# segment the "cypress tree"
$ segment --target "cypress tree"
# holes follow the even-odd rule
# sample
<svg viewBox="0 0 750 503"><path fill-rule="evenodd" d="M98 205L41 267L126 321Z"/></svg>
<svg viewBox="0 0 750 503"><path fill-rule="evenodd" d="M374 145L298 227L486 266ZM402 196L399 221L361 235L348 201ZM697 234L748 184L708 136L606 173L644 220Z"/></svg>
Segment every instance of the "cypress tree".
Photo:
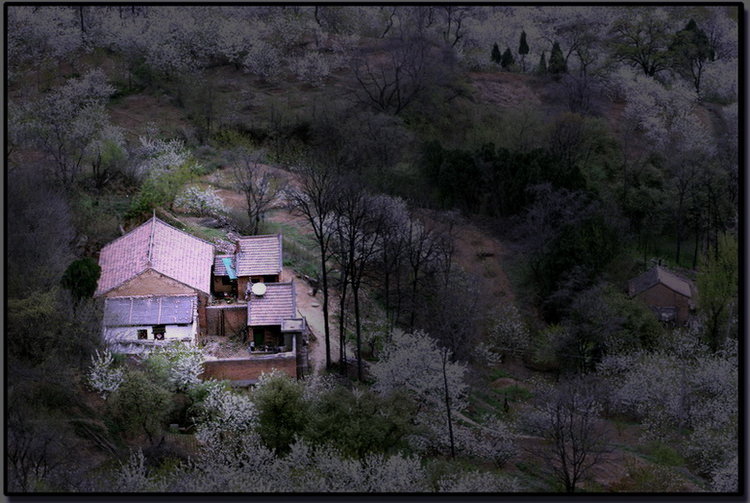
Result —
<svg viewBox="0 0 750 503"><path fill-rule="evenodd" d="M514 57L513 56L509 48L508 46L502 56L501 63L501 67L506 70L515 63Z"/></svg>
<svg viewBox="0 0 750 503"><path fill-rule="evenodd" d="M497 64L501 63L501 54L498 46L496 42L493 46L491 53L491 60Z"/></svg>
<svg viewBox="0 0 750 503"><path fill-rule="evenodd" d="M529 47L527 43L525 31L522 31L520 39L518 52L521 57L522 72L525 72L525 57L529 52Z"/></svg>
<svg viewBox="0 0 750 503"><path fill-rule="evenodd" d="M545 53L543 52L542 52L536 71L539 74L546 74L548 71Z"/></svg>
<svg viewBox="0 0 750 503"><path fill-rule="evenodd" d="M550 74L557 75L567 72L567 66L560 47L558 42L555 42L553 46L549 60L548 70Z"/></svg>

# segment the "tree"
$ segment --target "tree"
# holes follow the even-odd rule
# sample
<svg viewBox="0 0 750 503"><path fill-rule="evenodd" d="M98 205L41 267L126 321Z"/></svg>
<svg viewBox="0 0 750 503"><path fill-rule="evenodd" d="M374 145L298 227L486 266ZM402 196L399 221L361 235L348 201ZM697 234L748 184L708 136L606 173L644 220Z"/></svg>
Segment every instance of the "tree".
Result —
<svg viewBox="0 0 750 503"><path fill-rule="evenodd" d="M108 403L107 414L126 434L145 433L152 445L156 442L156 436L163 431L164 422L170 412L171 404L171 395L169 391L159 384L153 381L151 377L142 371L131 371L126 373L124 381L115 392L111 394Z"/></svg>
<svg viewBox="0 0 750 503"><path fill-rule="evenodd" d="M549 61L548 70L552 75L559 76L560 74L567 73L567 65L561 49L559 43L555 42L552 49Z"/></svg>
<svg viewBox="0 0 750 503"><path fill-rule="evenodd" d="M358 459L364 459L368 454L379 453L386 454L407 446L406 437L415 429L410 420L414 412L415 405L405 393L396 392L386 396L376 394L367 388L357 387L351 390L339 386L321 395L312 406L310 420L305 431L305 438L317 445L327 444L340 450L342 454Z"/></svg>
<svg viewBox="0 0 750 503"><path fill-rule="evenodd" d="M304 399L302 386L286 375L277 371L262 374L251 398L257 409L257 416L258 422L257 431L266 446L279 455L288 453L296 435L303 430L308 419L308 405Z"/></svg>
<svg viewBox="0 0 750 503"><path fill-rule="evenodd" d="M500 63L502 68L508 70L514 65L515 61L509 47L507 47L503 54Z"/></svg>
<svg viewBox="0 0 750 503"><path fill-rule="evenodd" d="M715 351L721 347L731 327L731 318L736 316L739 272L738 265L738 250L737 239L728 234L724 234L720 240L717 253L708 253L699 272L697 281L700 310L704 312L707 318L707 333L711 348Z"/></svg>
<svg viewBox="0 0 750 503"><path fill-rule="evenodd" d="M73 297L77 300L92 297L98 284L98 280L101 273L101 268L97 262L90 257L86 257L81 259L76 260L70 264L63 274L61 281L62 286L71 291Z"/></svg>
<svg viewBox="0 0 750 503"><path fill-rule="evenodd" d="M612 36L611 41L614 57L619 60L641 69L645 75L652 77L658 73L667 69L669 65L669 57L668 46L669 38L667 33L669 28L668 22L669 16L664 10L642 9L616 20L610 32Z"/></svg>
<svg viewBox="0 0 750 503"><path fill-rule="evenodd" d="M502 361L503 356L512 355L516 357L523 357L529 349L530 333L517 308L512 304L503 304L492 317L492 324L488 334L487 342L482 344L481 348L491 361Z"/></svg>
<svg viewBox="0 0 750 503"><path fill-rule="evenodd" d="M112 354L109 350L105 350L101 354L98 350L95 357L92 356L92 364L86 376L86 380L89 387L100 394L104 400L111 393L117 390L124 380L123 376L124 372L122 368L114 366L114 359Z"/></svg>
<svg viewBox="0 0 750 503"><path fill-rule="evenodd" d="M238 187L245 195L249 225L249 231L252 236L259 233L260 222L264 219L265 214L276 201L283 188L283 183L280 177L275 175L266 167L262 167L260 163L261 153L253 153L243 148L234 151L232 155L233 161L233 175Z"/></svg>
<svg viewBox="0 0 750 503"><path fill-rule="evenodd" d="M497 44L498 43L494 43L492 48L491 55L491 59L494 63L499 64L500 64L502 59L502 55Z"/></svg>
<svg viewBox="0 0 750 503"><path fill-rule="evenodd" d="M450 47L436 48L425 38L418 34L405 34L402 39L391 39L384 41L380 57L364 54L355 55L352 66L355 78L359 84L360 100L373 106L377 110L398 115L422 96L429 90L448 83L452 80L455 61L455 57Z"/></svg>
<svg viewBox="0 0 750 503"><path fill-rule="evenodd" d="M526 36L526 32L522 30L519 43L518 53L521 57L522 72L525 72L525 58L529 51L529 47L527 43Z"/></svg>
<svg viewBox="0 0 750 503"><path fill-rule="evenodd" d="M378 253L379 237L383 223L379 213L379 209L373 204L375 201L359 182L351 178L343 183L336 206L336 214L337 256L342 257L340 262L346 269L346 278L352 290L354 305L356 341L357 347L357 373L359 381L363 380L362 367L360 292L365 272Z"/></svg>
<svg viewBox="0 0 750 503"><path fill-rule="evenodd" d="M606 440L599 416L602 408L595 395L595 389L591 383L579 378L574 380L562 383L556 388L541 394L533 410L525 419L525 427L529 433L541 437L545 444L540 448L531 448L532 453L539 457L556 480L560 482L568 493L575 492L579 483L587 476L606 451Z"/></svg>
<svg viewBox="0 0 750 503"><path fill-rule="evenodd" d="M543 75L548 73L548 69L547 64L545 52L543 51L540 57L539 63L538 64L535 70L537 74Z"/></svg>
<svg viewBox="0 0 750 503"><path fill-rule="evenodd" d="M425 439L433 449L447 448L451 453L455 454L455 440L453 434L454 416L466 407L466 395L467 386L464 381L465 365L452 362L452 355L448 349L439 347L434 339L422 331L410 334L402 333L394 333L391 344L385 347L378 362L371 365L371 372L376 381L373 390L387 395L401 389L406 389L419 405L413 420L423 428Z"/></svg>
<svg viewBox="0 0 750 503"><path fill-rule="evenodd" d="M330 248L333 231L332 225L339 188L336 174L333 166L308 164L304 164L297 167L295 171L300 177L300 184L298 190L288 189L286 193L295 211L303 215L311 225L317 243L320 256L323 303L326 361L326 368L331 369L330 340L328 277L329 269L327 263L330 256Z"/></svg>
<svg viewBox="0 0 750 503"><path fill-rule="evenodd" d="M704 31L699 28L694 20L690 20L684 29L676 33L669 47L669 50L673 59L673 64L677 71L691 78L697 93L701 92L701 80L703 73L705 63L714 59L714 52L711 48L708 37Z"/></svg>
<svg viewBox="0 0 750 503"><path fill-rule="evenodd" d="M105 107L106 101L114 92L114 88L108 84L104 73L100 70L93 70L79 79L69 79L64 85L49 92L30 106L28 112L30 116L29 135L33 142L52 159L53 177L66 188L70 188L78 180L84 161L91 154L92 148L104 132L110 128L108 114Z"/></svg>

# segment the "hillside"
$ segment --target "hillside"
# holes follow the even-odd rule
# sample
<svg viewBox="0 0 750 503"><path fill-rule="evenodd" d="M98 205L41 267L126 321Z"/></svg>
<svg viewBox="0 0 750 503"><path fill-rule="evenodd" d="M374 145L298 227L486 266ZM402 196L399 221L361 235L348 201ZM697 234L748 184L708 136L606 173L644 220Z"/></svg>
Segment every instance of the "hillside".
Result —
<svg viewBox="0 0 750 503"><path fill-rule="evenodd" d="M8 477L12 494L43 492L533 492L734 492L738 484L739 183L737 8L725 6L235 6L11 6L7 15L8 47L7 355L9 419ZM137 357L109 352L102 340L102 300L93 297L101 248L154 216L228 253L238 235L282 234L284 279L295 279L297 312L307 320L311 375L299 380L274 371L246 390L200 377L205 347L176 344ZM230 341L245 352L248 331ZM651 35L646 56L632 48Z"/></svg>

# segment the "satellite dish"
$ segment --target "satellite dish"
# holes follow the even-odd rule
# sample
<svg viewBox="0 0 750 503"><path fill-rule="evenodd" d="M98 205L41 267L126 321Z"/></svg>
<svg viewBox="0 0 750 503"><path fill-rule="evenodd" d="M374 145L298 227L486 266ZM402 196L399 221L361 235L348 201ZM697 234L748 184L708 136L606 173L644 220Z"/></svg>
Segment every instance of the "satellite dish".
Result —
<svg viewBox="0 0 750 503"><path fill-rule="evenodd" d="M253 284L251 289L252 293L259 297L264 295L266 291L266 287L264 283L258 282L260 283L255 283Z"/></svg>

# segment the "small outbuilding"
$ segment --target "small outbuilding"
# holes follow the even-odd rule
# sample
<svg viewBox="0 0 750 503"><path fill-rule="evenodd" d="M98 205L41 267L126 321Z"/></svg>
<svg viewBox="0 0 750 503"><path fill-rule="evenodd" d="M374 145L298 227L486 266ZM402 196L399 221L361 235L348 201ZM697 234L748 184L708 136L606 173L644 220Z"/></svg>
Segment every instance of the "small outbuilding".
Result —
<svg viewBox="0 0 750 503"><path fill-rule="evenodd" d="M657 265L635 278L630 280L628 284L628 292L631 297L636 297L652 309L660 321L683 324L687 322L690 311L694 309L694 301L696 293L694 284L688 279Z"/></svg>
<svg viewBox="0 0 750 503"><path fill-rule="evenodd" d="M284 283L257 283L253 285L247 307L247 316L248 334L256 347L266 346L283 351L291 351L294 345L293 340L296 334L302 333L305 327L304 320L296 316L296 298L294 282Z"/></svg>

